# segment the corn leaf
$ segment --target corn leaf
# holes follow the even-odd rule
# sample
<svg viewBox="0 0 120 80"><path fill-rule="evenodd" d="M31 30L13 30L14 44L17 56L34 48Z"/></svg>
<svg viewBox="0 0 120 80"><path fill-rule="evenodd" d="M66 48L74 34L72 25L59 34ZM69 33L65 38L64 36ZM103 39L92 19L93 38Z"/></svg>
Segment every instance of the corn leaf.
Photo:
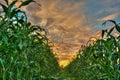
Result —
<svg viewBox="0 0 120 80"><path fill-rule="evenodd" d="M18 45L20 49L21 51L23 47L22 40L20 40L19 45Z"/></svg>
<svg viewBox="0 0 120 80"><path fill-rule="evenodd" d="M114 23L115 26L114 26L119 33L120 33L120 26L113 20L108 20L103 23L104 26L107 22L111 22Z"/></svg>
<svg viewBox="0 0 120 80"><path fill-rule="evenodd" d="M15 16L15 14L19 14L17 13L22 12L20 10L15 8L15 9L12 10L10 17L11 18Z"/></svg>
<svg viewBox="0 0 120 80"><path fill-rule="evenodd" d="M0 57L0 63L4 69L4 62Z"/></svg>
<svg viewBox="0 0 120 80"><path fill-rule="evenodd" d="M107 35L108 37L114 29L114 27L110 29Z"/></svg>
<svg viewBox="0 0 120 80"><path fill-rule="evenodd" d="M31 3L32 2L36 2L33 0L27 0L23 2L22 3L19 7L19 8L23 6L25 6Z"/></svg>
<svg viewBox="0 0 120 80"><path fill-rule="evenodd" d="M9 5L8 0L5 0L5 1L8 6L8 3Z"/></svg>
<svg viewBox="0 0 120 80"><path fill-rule="evenodd" d="M12 2L9 6L10 9L15 5L18 0L16 0Z"/></svg>
<svg viewBox="0 0 120 80"><path fill-rule="evenodd" d="M118 24L113 20L107 20L115 24L115 26L116 30L120 33L120 26L118 26Z"/></svg>
<svg viewBox="0 0 120 80"><path fill-rule="evenodd" d="M2 8L5 14L7 14L8 9L9 8L1 3L0 4L0 5Z"/></svg>
<svg viewBox="0 0 120 80"><path fill-rule="evenodd" d="M104 36L106 31L107 33L107 30L106 30L102 30L102 39Z"/></svg>
<svg viewBox="0 0 120 80"><path fill-rule="evenodd" d="M118 32L120 33L120 26L116 25L115 27Z"/></svg>

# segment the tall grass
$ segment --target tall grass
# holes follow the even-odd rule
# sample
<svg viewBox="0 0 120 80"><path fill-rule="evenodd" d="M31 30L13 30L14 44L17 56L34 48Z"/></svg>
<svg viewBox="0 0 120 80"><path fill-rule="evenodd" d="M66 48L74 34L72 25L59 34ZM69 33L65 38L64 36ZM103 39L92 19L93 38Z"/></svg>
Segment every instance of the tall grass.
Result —
<svg viewBox="0 0 120 80"><path fill-rule="evenodd" d="M110 22L114 23L114 27L113 27L109 30L102 30L102 39L99 39L96 41L91 45L86 46L83 50L79 52L78 57L79 58L77 58L74 60L73 61L67 68L66 66L66 72L75 78L75 80L120 80L120 28L119 24L118 24L114 21L113 20L109 20L109 23ZM112 33L115 28L118 33L118 36L114 36ZM106 24L106 22L108 22L107 20L104 24ZM79 57L80 56L80 59Z"/></svg>
<svg viewBox="0 0 120 80"><path fill-rule="evenodd" d="M27 21L27 17L24 11L21 10L21 7L25 6L31 3L31 2L35 2L32 0L28 0L22 1L20 5L17 8L15 5L18 1L19 0L15 0L10 3L9 2L8 0L5 0L5 4L0 3L1 8L2 6L0 17L0 80L42 80L43 75L44 76L48 76L56 74L60 69L56 59L53 54L48 44L48 41L46 37L38 32L45 30L38 26L32 25Z"/></svg>

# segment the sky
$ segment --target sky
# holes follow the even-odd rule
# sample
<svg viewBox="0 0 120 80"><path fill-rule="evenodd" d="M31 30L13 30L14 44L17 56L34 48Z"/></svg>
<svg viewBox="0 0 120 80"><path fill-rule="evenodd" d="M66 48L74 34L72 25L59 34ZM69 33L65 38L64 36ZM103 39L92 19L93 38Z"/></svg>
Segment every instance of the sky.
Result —
<svg viewBox="0 0 120 80"><path fill-rule="evenodd" d="M38 3L41 4L41 7L35 3L32 3L23 9L26 11L29 21L36 25L40 25L42 27L46 29L47 33L47 37L49 38L50 42L54 43L54 45L53 50L57 53L59 54L59 59L62 60L67 60L71 58L69 55L71 55L79 50L81 45L84 45L91 37L95 37L97 35L101 35L97 33L103 29L109 28L109 26L102 26L102 23L107 20L114 20L118 22L120 22L120 0L34 0ZM110 26L112 25L111 23Z"/></svg>
<svg viewBox="0 0 120 80"><path fill-rule="evenodd" d="M90 37L95 37L96 35L100 35L102 34L98 34L100 30L105 29L110 27L108 26L102 26L102 23L107 20L114 20L118 22L120 22L120 0L36 0L37 2L37 3L41 4L41 7L33 3L29 5L26 9L28 13L30 21L34 22L32 23L40 25L47 30L48 34L47 35L49 39L54 45L53 50L58 54L58 58L61 62L61 64L66 63L71 59L72 54L77 52L80 48L80 46L86 44ZM112 26L112 24L109 25Z"/></svg>
<svg viewBox="0 0 120 80"><path fill-rule="evenodd" d="M31 4L31 5L27 7L27 11L29 12L30 20L35 24L41 25L43 27L48 31L48 35L50 35L50 37L51 41L57 43L74 44L79 44L87 42L90 37L94 35L96 31L103 29L102 24L105 20L110 20L110 19L118 21L120 21L120 12L119 14L120 8L120 0L83 0L35 0L43 6L41 7L39 7L39 6L35 4Z"/></svg>

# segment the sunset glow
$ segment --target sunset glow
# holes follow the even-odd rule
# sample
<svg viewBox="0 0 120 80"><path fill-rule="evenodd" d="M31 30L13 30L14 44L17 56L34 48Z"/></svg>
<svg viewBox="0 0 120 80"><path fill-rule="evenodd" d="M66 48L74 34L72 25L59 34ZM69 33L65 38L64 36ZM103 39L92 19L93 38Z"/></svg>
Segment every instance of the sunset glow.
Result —
<svg viewBox="0 0 120 80"><path fill-rule="evenodd" d="M53 50L57 55L58 60L60 65L62 65L66 66L76 54L74 54L80 50L80 46L86 44L88 40L92 37L95 37L100 38L101 34L97 34L104 28L100 26L105 20L109 20L114 19L112 20L120 21L119 16L120 18L119 10L120 12L120 0L114 0L116 1L110 0L69 0L34 0L38 3L41 4L41 7L35 4L36 3L31 3L28 7L24 7L28 16L29 16L28 19L30 21L34 24L39 25L47 31L47 33L46 35L51 43L53 44L52 48ZM19 2L15 5L19 5L21 3ZM114 34L117 35L117 33ZM13 0L8 0L11 1Z"/></svg>
<svg viewBox="0 0 120 80"><path fill-rule="evenodd" d="M57 80L120 80L120 0L0 0L0 80Z"/></svg>
<svg viewBox="0 0 120 80"><path fill-rule="evenodd" d="M114 2L111 0L98 1L94 0L89 0L91 1L85 0L48 0L36 0L37 2L41 4L41 8L33 3L28 7L26 9L30 17L29 19L35 24L41 25L41 26L47 30L47 34L48 38L54 45L52 49L57 54L58 58L59 64L62 65L66 66L72 59L76 52L77 52L80 50L80 46L86 44L88 40L92 37L100 38L101 34L99 34L102 29L102 27L98 27L106 20L113 19L119 20L118 17L120 17L119 11L120 9L120 1L118 0L115 1L117 2ZM116 5L118 6L115 6ZM96 24L93 24L94 23Z"/></svg>

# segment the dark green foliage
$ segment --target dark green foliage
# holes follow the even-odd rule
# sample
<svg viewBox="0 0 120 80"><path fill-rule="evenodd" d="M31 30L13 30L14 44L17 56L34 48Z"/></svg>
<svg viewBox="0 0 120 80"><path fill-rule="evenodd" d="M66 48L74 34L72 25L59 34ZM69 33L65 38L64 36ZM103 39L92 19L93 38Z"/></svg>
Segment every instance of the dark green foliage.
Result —
<svg viewBox="0 0 120 80"><path fill-rule="evenodd" d="M75 78L70 80L94 80L94 79L98 80L95 75L96 74L96 70L93 70L90 65L90 62L89 57L92 50L90 47L92 46L90 46L86 48L85 47L84 51L80 51L77 58L72 61L65 69L65 71L68 72L66 73L71 75L68 77L72 77ZM79 57L80 55L80 59Z"/></svg>
<svg viewBox="0 0 120 80"><path fill-rule="evenodd" d="M27 22L27 18L25 12L20 10L21 9L15 6L15 5L18 0L14 0L13 2L9 3L8 0L4 0L6 1L6 4L4 4L0 3L0 7L1 5L2 7L3 12L0 15L0 80L41 80L42 78L42 76L51 76L57 73L60 69L56 59L53 54L48 44L47 38L39 33L40 31L42 31L45 29L38 27L38 29L34 29L37 27L35 25L31 25L31 24ZM28 3L23 5L23 3L27 3L25 2L30 0L26 0L26 1L21 3L21 6L24 6L30 3L31 1ZM38 33L38 30L40 28L40 30Z"/></svg>
<svg viewBox="0 0 120 80"><path fill-rule="evenodd" d="M67 68L66 66L66 71L69 73L67 74L71 74L71 76L75 77L75 80L120 80L120 37L119 35L117 36L112 35L113 29L114 31L114 28L118 31L118 35L119 33L120 35L118 27L119 28L120 27L115 21L111 20L109 20L109 21L114 23L115 25L115 26L109 30L103 30L102 33L102 39L99 39L91 45L86 46L83 50L79 52L78 56L80 56L80 58L76 58Z"/></svg>
<svg viewBox="0 0 120 80"><path fill-rule="evenodd" d="M111 22L115 24L116 25L109 30L102 30L102 39L99 39L91 44L84 47L83 50L78 52L78 57L71 62L65 69L60 71L60 69L56 59L53 53L48 44L48 39L43 35L40 32L45 30L38 26L32 25L28 23L27 18L25 12L20 10L20 8L29 4L36 1L32 0L28 0L22 1L21 2L20 6L16 7L15 5L18 0L14 0L13 2L9 3L8 0L5 0L6 4L4 4L0 3L0 5L2 8L2 10L0 14L0 80L120 80L120 28L119 24L112 20L108 20ZM113 33L115 29L118 31L119 36L115 36L111 33Z"/></svg>
<svg viewBox="0 0 120 80"><path fill-rule="evenodd" d="M25 6L31 3L32 2L36 2L33 0L27 0L23 2L22 3L19 7L20 8L23 6Z"/></svg>

